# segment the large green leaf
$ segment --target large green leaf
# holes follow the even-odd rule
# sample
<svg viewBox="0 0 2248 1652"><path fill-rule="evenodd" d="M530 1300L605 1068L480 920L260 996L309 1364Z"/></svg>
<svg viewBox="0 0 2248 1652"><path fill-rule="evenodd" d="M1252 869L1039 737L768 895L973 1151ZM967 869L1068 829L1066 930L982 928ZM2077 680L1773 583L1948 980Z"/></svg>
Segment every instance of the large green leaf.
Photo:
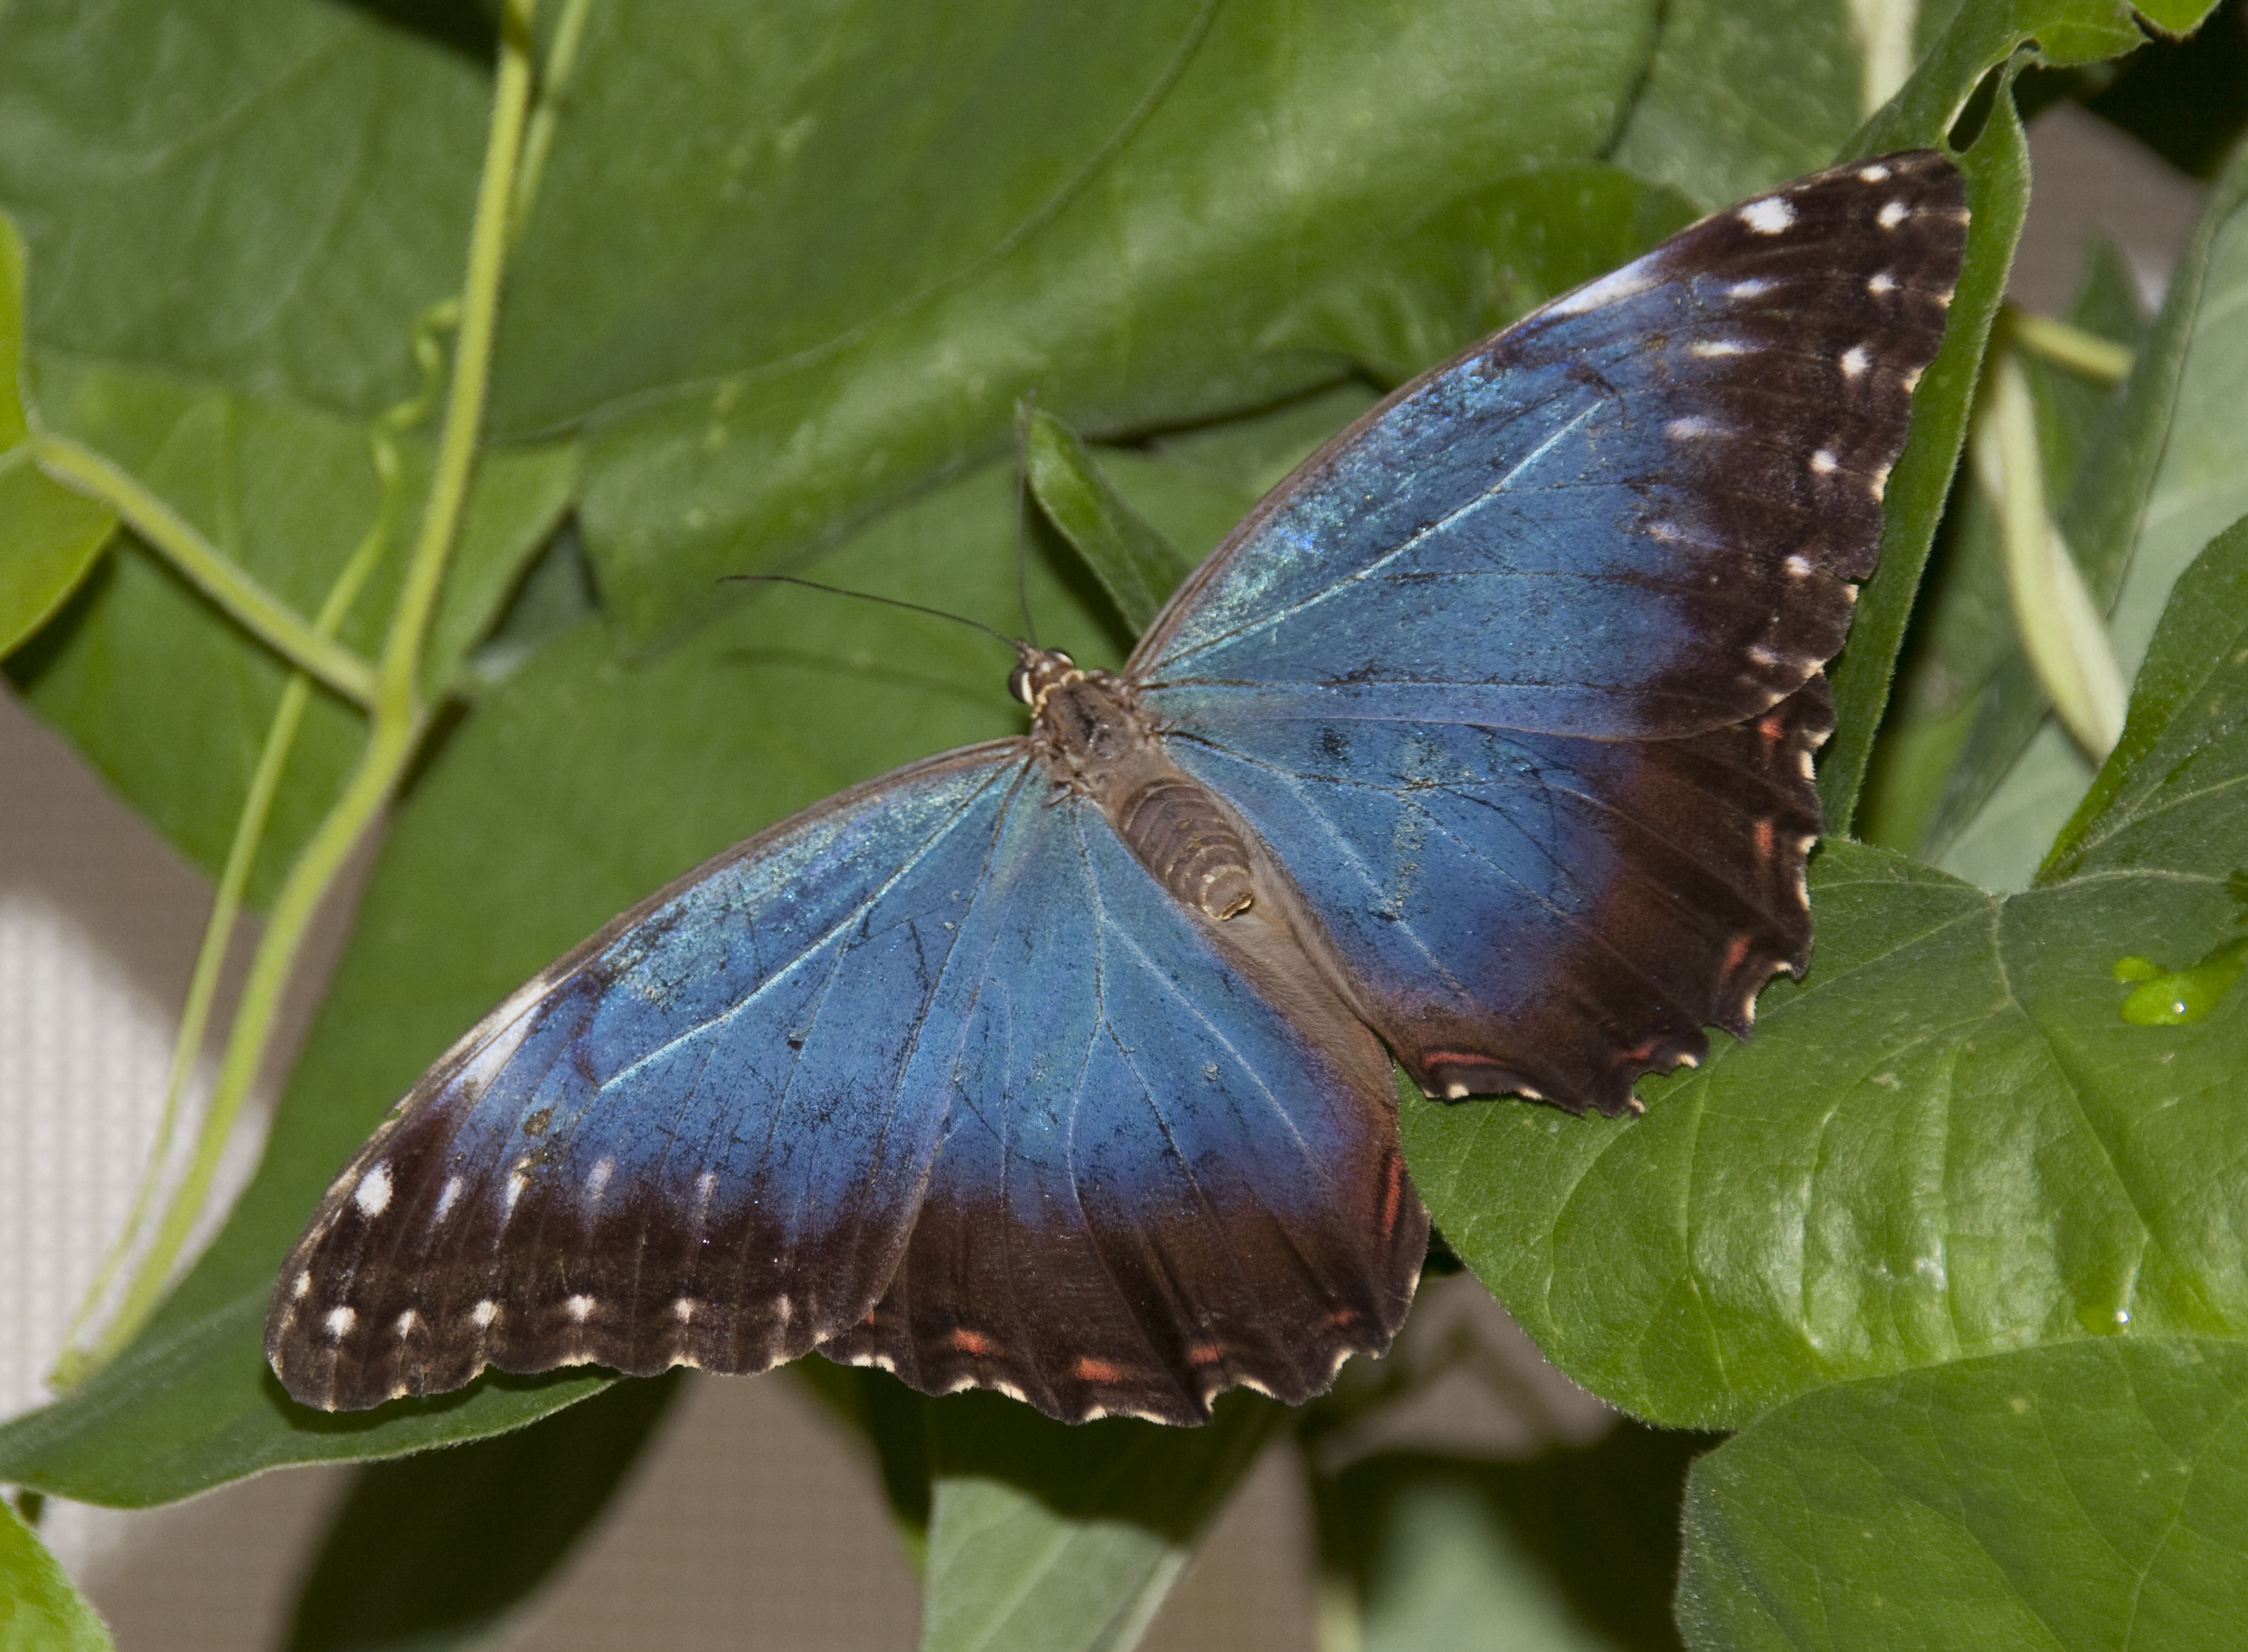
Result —
<svg viewBox="0 0 2248 1652"><path fill-rule="evenodd" d="M1894 11L1911 25L1915 8L1865 8L1840 0L1679 0L1665 8L1660 40L1613 155L1625 166L1681 189L1704 209L1714 209L1829 162L1887 90L1869 103L1867 19Z"/></svg>
<svg viewBox="0 0 2248 1652"><path fill-rule="evenodd" d="M44 624L80 581L113 530L114 516L101 505L59 485L38 470L31 451L28 418L22 401L24 298L27 263L20 237L8 216L0 213L0 659Z"/></svg>
<svg viewBox="0 0 2248 1652"><path fill-rule="evenodd" d="M1806 1648L2039 1647L2065 1652L2114 1648L2219 1648L2237 1644L2248 1604L2248 1350L2238 1341L2140 1336L2032 1350L1840 1386L1781 1408L1696 1464L1689 1486L1678 1616L1692 1646L1716 1652Z"/></svg>
<svg viewBox="0 0 2248 1652"><path fill-rule="evenodd" d="M261 0L189 8L134 0L89 10L69 0L19 0L0 11L0 205L16 216L40 272L29 324L33 345L363 418L413 393L421 379L410 347L415 317L458 290L489 87L490 51L383 24L380 8Z"/></svg>
<svg viewBox="0 0 2248 1652"><path fill-rule="evenodd" d="M583 64L574 99L595 112L558 139L517 287L525 318L503 345L500 428L518 431L601 408L593 424L585 500L587 538L619 620L639 639L661 633L711 607L714 576L784 562L949 470L1004 449L1015 400L1034 387L1047 410L1093 435L1210 417L1334 379L1352 366L1343 356L1266 335L1274 317L1462 195L1535 163L1589 157L1610 131L1641 59L1653 9L1641 0L1567 7L1444 0L1403 10L1329 3L1278 12L1251 7L1105 8L1118 38L1102 53L1049 37L1033 12L956 3L915 11L964 44L886 63L881 96L924 128L906 154L845 154L867 87L840 72L895 23L886 11L839 24L803 8L774 9L757 29L703 30L708 74L674 75L655 35L682 34L677 10L619 9ZM662 380L642 376L629 353L568 393L516 401L513 364L537 360L547 384L587 359L575 315L536 296L540 268L559 282L613 259L618 218L723 224L673 268L630 264L621 275L644 331L708 310L709 283L772 295L745 323L651 347ZM989 76L1036 84L989 86L977 122L955 130L943 113ZM613 155L666 156L632 172L629 205L607 185ZM753 154L771 182L732 203L726 180ZM1060 120L1061 155L1037 112L1052 105L1093 112ZM744 99L737 87L786 77L788 95ZM895 278L837 271L840 248ZM984 159L993 144L1040 158L999 167Z"/></svg>
<svg viewBox="0 0 2248 1652"><path fill-rule="evenodd" d="M1408 1158L1444 1235L1566 1371L1614 1402L1661 1422L1736 1426L1777 1402L1830 1384L1961 1358L2122 1331L2248 1335L2248 1116L2236 1102L2248 1073L2248 1018L2230 1000L2203 1018L2161 1026L2127 1022L2118 960L2142 956L2190 965L2238 936L2226 879L2248 862L2248 529L2220 538L2181 587L2154 649L2103 803L2075 828L2065 879L2013 897L1995 897L1896 855L1830 842L1813 867L1819 949L1807 979L1767 991L1754 1041L1715 1051L1704 1068L1653 1086L1643 1120L1577 1120L1511 1104L1411 1103L1404 1117Z"/></svg>

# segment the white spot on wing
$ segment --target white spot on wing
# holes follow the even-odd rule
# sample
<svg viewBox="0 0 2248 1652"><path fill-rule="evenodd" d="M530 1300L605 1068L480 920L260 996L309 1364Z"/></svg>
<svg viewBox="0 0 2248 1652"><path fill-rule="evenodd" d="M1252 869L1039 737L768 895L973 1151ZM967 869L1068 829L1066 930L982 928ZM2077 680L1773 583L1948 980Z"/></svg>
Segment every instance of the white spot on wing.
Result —
<svg viewBox="0 0 2248 1652"><path fill-rule="evenodd" d="M1758 297L1767 291L1771 284L1763 278L1751 278L1732 284L1726 291L1726 295L1730 299L1741 300Z"/></svg>
<svg viewBox="0 0 2248 1652"><path fill-rule="evenodd" d="M613 1173L616 1161L612 1157L605 1156L596 1163L588 1176L586 1189L588 1199L598 1199Z"/></svg>
<svg viewBox="0 0 2248 1652"><path fill-rule="evenodd" d="M1813 571L1813 565L1800 554L1791 554L1785 559L1783 566L1787 575L1792 579L1801 579L1808 577Z"/></svg>
<svg viewBox="0 0 2248 1652"><path fill-rule="evenodd" d="M499 1313L498 1305L491 1299L483 1299L475 1304L469 1313L469 1320L480 1329L488 1329L496 1320Z"/></svg>
<svg viewBox="0 0 2248 1652"><path fill-rule="evenodd" d="M380 1216L387 1209L392 1198L393 1182L391 1172L387 1162L380 1162L362 1177L353 1196L353 1203L364 1217L372 1218Z"/></svg>
<svg viewBox="0 0 2248 1652"><path fill-rule="evenodd" d="M1885 204L1876 216L1877 223L1883 230L1893 230L1909 216L1909 209L1902 199L1893 199Z"/></svg>
<svg viewBox="0 0 2248 1652"><path fill-rule="evenodd" d="M1654 286L1657 279L1648 260L1642 257L1563 296L1547 306L1544 313L1552 316L1567 316L1587 312L1626 299Z"/></svg>
<svg viewBox="0 0 2248 1652"><path fill-rule="evenodd" d="M1868 353L1863 345L1854 345L1840 358L1840 364L1846 377L1854 380L1862 375L1868 369L1870 360Z"/></svg>
<svg viewBox="0 0 2248 1652"><path fill-rule="evenodd" d="M571 1296L565 1302L565 1310L567 1315L573 1322L582 1324L589 1318L595 1306L595 1300L592 1296L580 1293Z"/></svg>
<svg viewBox="0 0 2248 1652"><path fill-rule="evenodd" d="M299 1272L292 1286L291 1294L292 1299L301 1299L309 1293L312 1284L312 1277L309 1271Z"/></svg>
<svg viewBox="0 0 2248 1652"><path fill-rule="evenodd" d="M442 1223L451 1211L463 1189L463 1180L459 1175L449 1177L442 1190L440 1198L433 1214L433 1223Z"/></svg>
<svg viewBox="0 0 2248 1652"><path fill-rule="evenodd" d="M339 1341L352 1330L356 1321L356 1311L347 1306L339 1306L331 1310L325 1318L325 1326L332 1339Z"/></svg>
<svg viewBox="0 0 2248 1652"><path fill-rule="evenodd" d="M1898 284L1893 275L1885 271L1880 271L1869 278L1866 284L1868 291L1878 296L1886 295L1896 290Z"/></svg>
<svg viewBox="0 0 2248 1652"><path fill-rule="evenodd" d="M1838 460L1832 449L1821 449L1815 451L1809 461L1810 468L1816 473L1822 475L1831 474L1838 469Z"/></svg>
<svg viewBox="0 0 2248 1652"><path fill-rule="evenodd" d="M1750 202L1737 209L1737 217L1753 232L1765 235L1779 235L1792 226L1797 216L1792 207L1784 199L1773 195Z"/></svg>
<svg viewBox="0 0 2248 1652"><path fill-rule="evenodd" d="M401 1313L394 1322L394 1330L398 1337L402 1340L411 1334L419 1323L419 1316L415 1310L409 1308Z"/></svg>
<svg viewBox="0 0 2248 1652"><path fill-rule="evenodd" d="M1690 347L1692 355L1703 358L1731 357L1749 353L1751 346L1744 342L1736 339L1701 339L1695 341Z"/></svg>
<svg viewBox="0 0 2248 1652"><path fill-rule="evenodd" d="M694 1299L682 1296L675 1299L671 1306L672 1316L682 1325L691 1321L699 1306Z"/></svg>
<svg viewBox="0 0 2248 1652"><path fill-rule="evenodd" d="M1676 442L1696 439L1711 434L1713 428L1709 422L1698 416L1688 416L1673 420L1665 428L1666 435Z"/></svg>
<svg viewBox="0 0 2248 1652"><path fill-rule="evenodd" d="M1857 175L1860 181L1871 184L1887 182L1892 175L1889 168L1883 165L1876 163L1861 168Z"/></svg>

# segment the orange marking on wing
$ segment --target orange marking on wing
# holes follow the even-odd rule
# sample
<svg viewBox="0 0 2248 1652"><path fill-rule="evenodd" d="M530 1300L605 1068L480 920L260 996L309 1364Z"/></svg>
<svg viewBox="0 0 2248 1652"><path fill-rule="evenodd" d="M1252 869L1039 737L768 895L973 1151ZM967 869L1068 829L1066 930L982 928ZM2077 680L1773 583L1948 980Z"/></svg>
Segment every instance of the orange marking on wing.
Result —
<svg viewBox="0 0 2248 1652"><path fill-rule="evenodd" d="M1752 943L1752 939L1749 935L1744 934L1735 937L1730 944L1723 972L1728 977L1738 970L1746 958Z"/></svg>
<svg viewBox="0 0 2248 1652"><path fill-rule="evenodd" d="M1774 823L1768 819L1759 819L1755 826L1755 845L1759 860L1769 860L1774 857L1776 840Z"/></svg>
<svg viewBox="0 0 2248 1652"><path fill-rule="evenodd" d="M964 1328L957 1328L949 1333L949 1342L956 1350L975 1356L981 1357L996 1353L998 1346L993 1340L974 1330Z"/></svg>
<svg viewBox="0 0 2248 1652"><path fill-rule="evenodd" d="M1758 722L1757 728L1765 744L1767 757L1784 737L1785 731L1785 722L1778 713L1774 712L1767 715Z"/></svg>
<svg viewBox="0 0 2248 1652"><path fill-rule="evenodd" d="M1190 1365L1200 1366L1221 1362L1225 1358L1223 1347L1214 1342L1191 1346L1186 1354Z"/></svg>
<svg viewBox="0 0 2248 1652"><path fill-rule="evenodd" d="M1073 1374L1081 1381L1112 1385L1120 1382L1124 1375L1123 1370L1114 1363L1087 1356L1079 1356L1073 1368Z"/></svg>
<svg viewBox="0 0 2248 1652"><path fill-rule="evenodd" d="M1395 1230L1402 1206L1403 1170L1401 1158L1394 1155L1388 1160L1381 1220L1381 1232L1388 1233Z"/></svg>

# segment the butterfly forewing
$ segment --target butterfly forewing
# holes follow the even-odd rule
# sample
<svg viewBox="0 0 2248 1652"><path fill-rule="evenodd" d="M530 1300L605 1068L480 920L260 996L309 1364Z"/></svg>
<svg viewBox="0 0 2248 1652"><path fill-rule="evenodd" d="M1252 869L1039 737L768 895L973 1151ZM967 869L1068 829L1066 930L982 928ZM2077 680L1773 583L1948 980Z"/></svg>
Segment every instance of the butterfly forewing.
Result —
<svg viewBox="0 0 2248 1652"><path fill-rule="evenodd" d="M1881 487L1905 440L1912 388L1936 351L1964 246L1960 175L1941 155L1919 152L1837 168L1711 217L1402 391L1283 483L1172 602L1134 658L1182 765L1227 796L1287 862L1379 1032L1434 1093L1526 1091L1573 1108L1625 1109L1635 1077L1703 1053L1705 1022L1744 1030L1755 991L1776 967L1801 968L1811 938L1801 873L1820 824L1810 757L1830 727L1821 675L1880 546Z"/></svg>

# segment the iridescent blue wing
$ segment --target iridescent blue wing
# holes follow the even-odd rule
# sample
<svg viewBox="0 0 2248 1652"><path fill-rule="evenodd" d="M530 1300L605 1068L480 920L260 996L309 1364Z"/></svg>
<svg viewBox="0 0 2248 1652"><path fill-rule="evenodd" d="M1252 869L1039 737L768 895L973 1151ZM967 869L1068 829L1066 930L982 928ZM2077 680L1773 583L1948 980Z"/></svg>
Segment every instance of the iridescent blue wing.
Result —
<svg viewBox="0 0 2248 1652"><path fill-rule="evenodd" d="M1744 1031L1756 991L1775 967L1801 968L1810 940L1800 874L1819 822L1809 757L1829 729L1821 667L1842 643L1854 593L1878 552L1883 484L1905 437L1912 387L1936 353L1965 243L1964 189L1950 161L1924 151L1838 168L1708 219L1402 390L1285 482L1172 601L1131 665L1180 764L1225 794L1283 860L1329 930L1368 1017L1423 1086L1439 1094L1523 1089L1573 1107L1624 1108L1637 1073L1701 1054L1706 1021Z"/></svg>
<svg viewBox="0 0 2248 1652"><path fill-rule="evenodd" d="M1022 742L941 757L840 797L739 847L630 912L496 1010L436 1066L338 1177L285 1266L268 1326L267 1354L292 1395L332 1409L458 1387L487 1365L524 1373L586 1361L645 1374L680 1363L750 1373L827 1344L841 1357L883 1361L936 1388L971 1380L1012 1388L1064 1417L1120 1409L1187 1421L1221 1388L1248 1381L1296 1398L1322 1387L1344 1352L1384 1347L1411 1293L1425 1223L1400 1167L1384 1062L1363 1028L1302 1030L1282 1018L1080 805L1056 805ZM911 1313L886 1321L876 1305L899 1298L901 1259L915 1280Z"/></svg>

